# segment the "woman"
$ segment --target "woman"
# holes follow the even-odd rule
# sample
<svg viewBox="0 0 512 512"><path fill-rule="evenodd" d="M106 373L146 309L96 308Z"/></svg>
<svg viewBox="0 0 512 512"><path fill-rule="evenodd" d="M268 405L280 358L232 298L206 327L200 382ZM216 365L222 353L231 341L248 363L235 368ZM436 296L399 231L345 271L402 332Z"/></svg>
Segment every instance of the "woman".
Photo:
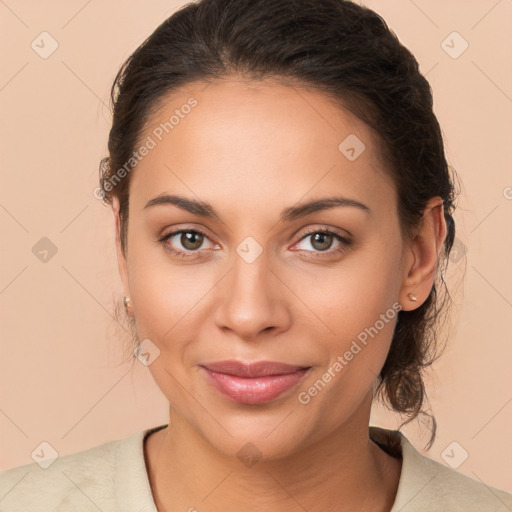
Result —
<svg viewBox="0 0 512 512"><path fill-rule="evenodd" d="M432 362L435 352L435 329L444 305L438 290L454 238L455 194L428 83L419 72L416 60L373 11L344 0L203 0L184 7L159 26L122 67L112 89L114 111L108 155L101 167L100 194L114 212L119 269L126 295L123 301L134 332L134 358L146 364L169 403L169 423L62 458L43 470L36 464L5 471L1 479L5 510L245 511L360 511L511 510L512 496L469 478L418 453L401 432L368 426L372 401L379 396L410 421L423 413L425 398L422 370Z"/></svg>

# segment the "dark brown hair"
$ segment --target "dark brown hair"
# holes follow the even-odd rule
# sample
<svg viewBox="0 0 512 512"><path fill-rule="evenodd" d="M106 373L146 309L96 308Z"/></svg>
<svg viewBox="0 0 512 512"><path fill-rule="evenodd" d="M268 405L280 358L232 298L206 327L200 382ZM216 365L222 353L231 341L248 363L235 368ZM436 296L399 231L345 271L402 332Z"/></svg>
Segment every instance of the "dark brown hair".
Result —
<svg viewBox="0 0 512 512"><path fill-rule="evenodd" d="M445 312L447 293L441 298L438 294L439 285L446 287L443 274L455 236L455 227L452 215L456 194L449 166L445 158L442 135L433 108L432 90L420 71L416 59L400 42L381 17L370 9L346 0L201 0L186 5L163 22L136 50L121 67L112 86L113 121L108 143L109 155L100 165L100 185L104 202L111 205L113 196L119 197L122 247L126 252L130 173L126 167L152 113L164 97L178 88L196 82L208 83L235 76L249 80L276 79L290 85L311 87L324 93L341 107L349 110L374 130L379 141L381 157L397 191L399 220L404 238L410 237L419 224L428 200L436 195L442 198L448 231L435 282L427 299L416 310L399 312L390 350L380 374L376 393L397 412L408 417L406 423L422 414L431 419L430 447L435 437L436 419L422 410L426 399L423 372L437 357L440 317Z"/></svg>

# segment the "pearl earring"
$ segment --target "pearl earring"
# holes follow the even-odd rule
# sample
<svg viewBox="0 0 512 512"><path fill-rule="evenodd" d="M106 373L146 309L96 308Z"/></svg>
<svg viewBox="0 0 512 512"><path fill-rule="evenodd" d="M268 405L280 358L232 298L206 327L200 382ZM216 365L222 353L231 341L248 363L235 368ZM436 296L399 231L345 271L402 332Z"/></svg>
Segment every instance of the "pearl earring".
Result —
<svg viewBox="0 0 512 512"><path fill-rule="evenodd" d="M130 315L130 313L129 309L131 306L131 302L130 298L125 296L123 302L125 310L128 315Z"/></svg>
<svg viewBox="0 0 512 512"><path fill-rule="evenodd" d="M408 296L411 301L416 302L418 300L416 296L411 293L409 293Z"/></svg>

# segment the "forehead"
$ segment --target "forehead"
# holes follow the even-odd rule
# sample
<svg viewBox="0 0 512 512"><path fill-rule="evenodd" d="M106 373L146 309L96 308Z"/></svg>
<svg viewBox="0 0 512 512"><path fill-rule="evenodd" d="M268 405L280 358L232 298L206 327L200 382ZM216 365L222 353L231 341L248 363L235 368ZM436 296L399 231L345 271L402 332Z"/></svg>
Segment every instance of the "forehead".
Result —
<svg viewBox="0 0 512 512"><path fill-rule="evenodd" d="M304 197L339 193L368 204L381 211L394 209L395 197L394 187L381 161L377 138L370 128L348 111L338 106L321 92L301 87L291 87L272 81L247 82L240 80L227 80L208 84L201 83L188 85L161 99L140 136L138 147L149 141L152 147L136 166L130 185L130 206L142 209L148 200L160 194L179 190L221 204L237 201L257 210L263 202L291 205Z"/></svg>

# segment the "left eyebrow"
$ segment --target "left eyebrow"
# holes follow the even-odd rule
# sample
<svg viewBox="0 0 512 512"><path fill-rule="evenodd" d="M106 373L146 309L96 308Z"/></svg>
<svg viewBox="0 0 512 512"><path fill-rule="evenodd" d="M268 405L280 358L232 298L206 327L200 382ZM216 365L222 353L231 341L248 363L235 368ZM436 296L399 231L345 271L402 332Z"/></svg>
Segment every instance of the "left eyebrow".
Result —
<svg viewBox="0 0 512 512"><path fill-rule="evenodd" d="M299 205L287 208L281 213L281 221L284 222L293 220L304 217L313 213L337 207L354 207L371 214L371 209L366 205L359 201L341 196L333 196L335 197L323 198Z"/></svg>
<svg viewBox="0 0 512 512"><path fill-rule="evenodd" d="M313 213L337 207L354 207L371 214L371 209L366 205L359 201L341 196L335 196L315 200L295 206L285 208L280 215L281 222L287 222L313 214ZM214 218L221 221L220 216L210 203L199 201L176 195L162 194L148 201L144 208L147 208L159 205L173 205L186 211L193 214L208 218Z"/></svg>

